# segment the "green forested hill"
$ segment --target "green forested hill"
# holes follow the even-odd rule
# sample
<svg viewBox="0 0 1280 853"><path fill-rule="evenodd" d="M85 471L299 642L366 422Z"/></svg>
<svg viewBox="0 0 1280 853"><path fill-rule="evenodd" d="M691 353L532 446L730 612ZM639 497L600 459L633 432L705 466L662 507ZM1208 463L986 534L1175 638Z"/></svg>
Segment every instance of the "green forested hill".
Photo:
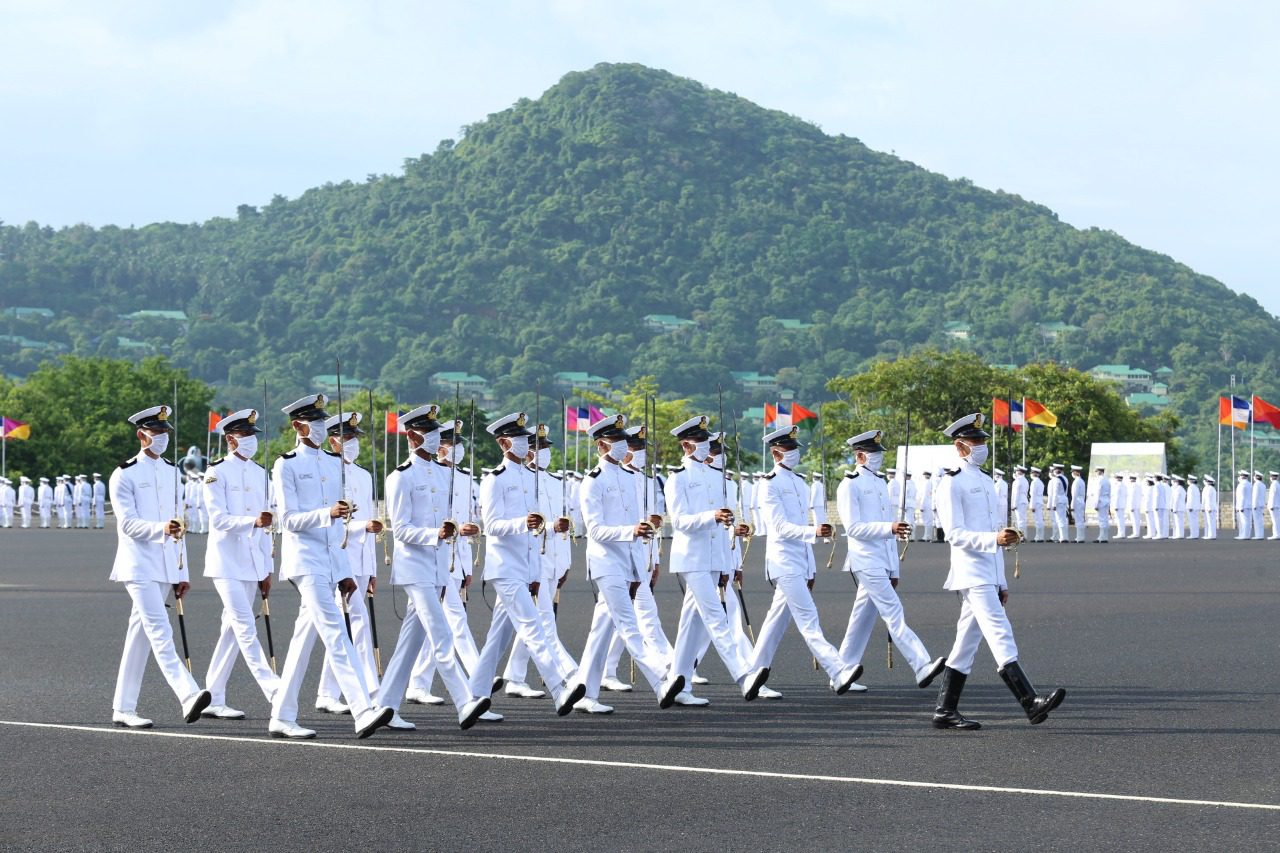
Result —
<svg viewBox="0 0 1280 853"><path fill-rule="evenodd" d="M830 378L923 344L972 348L992 363L1054 360L1084 369L1105 361L1174 369L1172 397L1200 447L1211 437L1214 399L1234 373L1246 390L1275 395L1280 322L1247 296L1108 232L1072 228L1042 206L942 176L794 118L666 73L633 65L606 65L568 75L536 101L527 100L466 128L462 139L405 162L403 174L325 186L198 225L158 224L136 229L0 227L0 306L50 307L55 320L0 318L0 333L60 344L74 353L116 355L157 347L201 378L252 394L264 372L275 386L303 386L311 375L332 372L332 355L344 353L345 370L408 399L426 398L430 373L464 370L490 378L498 397L524 403L518 392L558 371L585 371L609 378L654 374L665 390L706 395L733 370L775 374L804 401L820 399ZM23 372L48 355L12 341L0 345L7 372ZM182 309L192 322L118 319L138 309ZM665 313L698 322L673 333L650 329L642 317ZM946 321L968 322L970 338L961 342L942 332ZM1038 323L1079 326L1050 340Z"/></svg>

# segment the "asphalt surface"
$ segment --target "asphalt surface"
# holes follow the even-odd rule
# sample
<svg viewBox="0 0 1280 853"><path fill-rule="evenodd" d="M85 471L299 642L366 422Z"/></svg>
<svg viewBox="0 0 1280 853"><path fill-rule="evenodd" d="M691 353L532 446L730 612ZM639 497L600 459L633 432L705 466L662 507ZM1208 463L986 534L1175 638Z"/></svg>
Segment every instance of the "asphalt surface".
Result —
<svg viewBox="0 0 1280 853"><path fill-rule="evenodd" d="M116 542L108 531L0 531L0 803L0 849L166 850L205 847L222 850L433 849L942 849L1275 849L1280 816L1277 632L1280 542L1138 542L1022 546L1022 571L1008 604L1024 667L1039 688L1067 687L1068 700L1044 725L1030 727L983 647L960 708L985 726L975 733L938 732L928 725L937 689L918 690L901 659L887 671L884 629L878 627L864 662L869 693L834 696L793 628L779 651L770 682L785 698L745 704L717 659L704 664L710 708L660 711L650 693L604 694L613 716L555 718L549 700L494 699L506 721L459 732L451 709L404 706L419 731L355 741L349 720L311 712L320 659L314 654L299 721L320 732L314 743L283 742L266 737L268 707L241 663L233 674L228 701L249 713L248 721L181 723L177 702L151 666L138 709L157 721L151 734L112 729L110 701L130 602L121 588L107 580ZM909 622L934 655L947 653L959 603L942 589L947 547L914 542L907 555L901 590ZM210 583L199 578L202 537L193 537L195 587L186 606L193 661L200 680L216 637L220 605ZM578 562L561 598L561 636L576 655L587 636L592 597ZM854 592L847 575L821 569L816 592L828 638L840 641ZM758 541L749 553L748 608L758 626L770 597ZM296 595L286 585L273 596L272 616L281 660L296 610ZM399 629L387 588L378 594L384 661ZM679 607L679 588L665 576L656 592L672 640ZM482 638L489 613L476 594L470 608L473 629ZM1118 799L1108 796L1264 805L1272 808Z"/></svg>

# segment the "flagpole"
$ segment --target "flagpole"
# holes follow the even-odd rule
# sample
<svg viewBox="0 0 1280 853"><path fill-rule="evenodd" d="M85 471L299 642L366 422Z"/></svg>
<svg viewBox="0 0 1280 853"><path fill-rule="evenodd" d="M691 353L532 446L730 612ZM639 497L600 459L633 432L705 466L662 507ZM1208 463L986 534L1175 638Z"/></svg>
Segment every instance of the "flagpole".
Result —
<svg viewBox="0 0 1280 853"><path fill-rule="evenodd" d="M1024 394L1021 400L1023 419L1023 427L1021 431L1022 460L1021 464L1025 469L1027 462L1027 438L1028 426L1026 411L1026 398ZM1010 418L1012 419L1012 412Z"/></svg>
<svg viewBox="0 0 1280 853"><path fill-rule="evenodd" d="M1221 418L1219 415L1219 422L1217 426L1217 451L1215 460L1216 466L1216 482L1221 483L1221 463L1222 445Z"/></svg>
<svg viewBox="0 0 1280 853"><path fill-rule="evenodd" d="M1250 424L1250 460L1249 469L1251 473L1255 470L1254 455L1254 444L1256 425L1256 421L1253 415L1253 408L1255 404L1256 397L1251 395L1249 414Z"/></svg>
<svg viewBox="0 0 1280 853"><path fill-rule="evenodd" d="M1231 431L1231 469L1232 477L1236 476L1237 467L1235 445L1235 409L1234 405L1235 377L1233 373L1230 378L1230 415L1231 421L1230 425ZM1237 513L1235 479L1231 483L1233 528L1238 529Z"/></svg>
<svg viewBox="0 0 1280 853"><path fill-rule="evenodd" d="M383 479L385 483L386 475L385 469L388 457L387 452L389 444L387 425L387 421L389 420L389 411L384 409L384 424L383 437L384 441L383 454Z"/></svg>

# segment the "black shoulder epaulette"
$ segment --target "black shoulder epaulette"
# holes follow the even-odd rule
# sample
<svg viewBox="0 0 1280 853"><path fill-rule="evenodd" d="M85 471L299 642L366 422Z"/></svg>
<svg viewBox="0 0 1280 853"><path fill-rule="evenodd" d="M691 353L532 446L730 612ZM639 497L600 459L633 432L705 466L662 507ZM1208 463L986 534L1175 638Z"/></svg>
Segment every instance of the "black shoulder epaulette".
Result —
<svg viewBox="0 0 1280 853"><path fill-rule="evenodd" d="M437 458L432 460L433 462L441 467L449 467L449 465Z"/></svg>
<svg viewBox="0 0 1280 853"><path fill-rule="evenodd" d="M852 472L848 472L845 474L845 478L850 479L856 479L861 475L856 471Z"/></svg>
<svg viewBox="0 0 1280 853"><path fill-rule="evenodd" d="M175 467L174 463L169 459L165 457L160 457L162 461L163 461L171 467Z"/></svg>
<svg viewBox="0 0 1280 853"><path fill-rule="evenodd" d="M124 469L132 466L136 464L138 460L137 456L132 458L122 463L117 467Z"/></svg>
<svg viewBox="0 0 1280 853"><path fill-rule="evenodd" d="M213 467L223 463L225 461L225 457L209 463L209 467Z"/></svg>
<svg viewBox="0 0 1280 853"><path fill-rule="evenodd" d="M564 478L560 475L552 472L545 472L552 478L557 480L561 480Z"/></svg>
<svg viewBox="0 0 1280 853"><path fill-rule="evenodd" d="M598 465L590 471L587 476L591 478L595 478L599 476L602 470Z"/></svg>
<svg viewBox="0 0 1280 853"><path fill-rule="evenodd" d="M768 480L770 480L776 477L776 472L770 472L769 474L765 475L763 479Z"/></svg>
<svg viewBox="0 0 1280 853"><path fill-rule="evenodd" d="M618 466L621 470L629 475L632 475L636 473L636 472L621 466Z"/></svg>
<svg viewBox="0 0 1280 853"><path fill-rule="evenodd" d="M683 472L685 469L683 465L679 467L674 469L668 472L669 475Z"/></svg>
<svg viewBox="0 0 1280 853"><path fill-rule="evenodd" d="M470 469L463 467L458 467L457 470L462 473L469 475L472 473Z"/></svg>
<svg viewBox="0 0 1280 853"><path fill-rule="evenodd" d="M411 467L412 463L411 461L407 461L402 464L395 467L395 471L402 471L407 470Z"/></svg>
<svg viewBox="0 0 1280 853"><path fill-rule="evenodd" d="M953 469L946 469L945 474L949 476L954 476L958 474L961 469L957 467Z"/></svg>
<svg viewBox="0 0 1280 853"><path fill-rule="evenodd" d="M321 449L324 454L330 457L335 457L335 458L341 455L327 448Z"/></svg>
<svg viewBox="0 0 1280 853"><path fill-rule="evenodd" d="M506 467L505 463L487 471L487 475L497 475L503 472Z"/></svg>
<svg viewBox="0 0 1280 853"><path fill-rule="evenodd" d="M291 451L285 453L281 455L281 458L286 459L291 459L296 457L296 451Z"/></svg>

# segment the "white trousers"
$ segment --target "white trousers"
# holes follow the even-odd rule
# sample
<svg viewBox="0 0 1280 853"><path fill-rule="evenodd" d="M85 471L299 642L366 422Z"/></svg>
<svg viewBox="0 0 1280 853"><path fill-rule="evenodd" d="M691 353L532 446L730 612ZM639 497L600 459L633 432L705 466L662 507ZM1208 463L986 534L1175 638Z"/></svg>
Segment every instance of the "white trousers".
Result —
<svg viewBox="0 0 1280 853"><path fill-rule="evenodd" d="M64 504L57 507L58 527L62 529L70 528L72 524L72 508L70 504Z"/></svg>
<svg viewBox="0 0 1280 853"><path fill-rule="evenodd" d="M50 525L52 511L50 508L40 507L39 511L40 527L43 528L48 528Z"/></svg>
<svg viewBox="0 0 1280 853"><path fill-rule="evenodd" d="M971 672L977 650L981 641L985 640L996 662L998 669L1019 658L1012 628L1003 606L999 600L997 587L993 585L983 585L958 591L962 603L955 642L947 659L948 666L966 675Z"/></svg>
<svg viewBox="0 0 1280 853"><path fill-rule="evenodd" d="M21 527L25 529L30 528L32 513L32 508L29 506L20 507Z"/></svg>
<svg viewBox="0 0 1280 853"><path fill-rule="evenodd" d="M1125 527L1123 514L1124 510L1118 507L1111 509L1111 515L1115 528L1115 538L1124 538L1125 532Z"/></svg>
<svg viewBox="0 0 1280 853"><path fill-rule="evenodd" d="M1265 531L1264 511L1264 507L1255 507L1252 511L1252 517L1251 521L1252 529L1252 539L1263 539Z"/></svg>
<svg viewBox="0 0 1280 853"><path fill-rule="evenodd" d="M1200 537L1200 519L1201 513L1197 510L1188 511L1187 520L1187 538L1196 539Z"/></svg>
<svg viewBox="0 0 1280 853"><path fill-rule="evenodd" d="M1252 538L1252 510L1238 510L1236 513L1238 529L1236 539L1247 539Z"/></svg>
<svg viewBox="0 0 1280 853"><path fill-rule="evenodd" d="M1217 538L1218 530L1218 513L1215 511L1209 511L1205 513L1205 525L1204 538L1211 540Z"/></svg>
<svg viewBox="0 0 1280 853"><path fill-rule="evenodd" d="M598 699L605 660L611 642L615 635L621 639L636 665L655 693L660 697L663 680L670 666L670 658L664 658L648 645L640 628L629 592L629 582L621 577L595 578L597 597L592 623L582 655L582 669L586 677L586 697Z"/></svg>
<svg viewBox="0 0 1280 853"><path fill-rule="evenodd" d="M1085 542L1086 539L1085 534L1087 523L1086 524L1087 515L1086 510L1082 509L1078 511L1073 510L1073 514L1075 522L1075 542Z"/></svg>
<svg viewBox="0 0 1280 853"><path fill-rule="evenodd" d="M13 512L11 507L6 506L4 507L0 507L0 527L8 528L12 526Z"/></svg>
<svg viewBox="0 0 1280 853"><path fill-rule="evenodd" d="M180 702L184 703L201 689L184 664L174 645L174 637L165 606L165 598L173 586L165 582L131 581L123 584L133 603L125 638L113 701L113 711L135 714L139 694L149 652L154 658L167 682Z"/></svg>
<svg viewBox="0 0 1280 853"><path fill-rule="evenodd" d="M655 598L647 580L639 585L636 596L632 601L638 626L645 641L646 648L650 649L664 660L671 660L673 648L663 629ZM603 671L603 677L616 678L617 667L625 645L620 635L616 633L610 645Z"/></svg>
<svg viewBox="0 0 1280 853"><path fill-rule="evenodd" d="M1098 529L1096 541L1101 542L1107 542L1110 537L1110 507L1103 505L1097 508Z"/></svg>
<svg viewBox="0 0 1280 853"><path fill-rule="evenodd" d="M1060 506L1051 511L1054 525L1054 541L1059 542L1064 542L1068 541L1068 529L1067 508L1064 506Z"/></svg>
<svg viewBox="0 0 1280 853"><path fill-rule="evenodd" d="M740 602L731 582L722 588L717 586L716 593L718 598L723 592L722 609L725 613L744 662L749 662L754 654L752 642L745 629L745 617ZM695 670L697 661L704 660L712 644L711 636L704 631L695 660Z"/></svg>
<svg viewBox="0 0 1280 853"><path fill-rule="evenodd" d="M1277 525L1277 510L1273 508L1267 510L1267 514L1269 517L1271 522L1272 532L1270 539L1280 539L1280 525Z"/></svg>
<svg viewBox="0 0 1280 853"><path fill-rule="evenodd" d="M95 502L94 509L95 525L97 529L102 529L104 526L105 512L104 502Z"/></svg>
<svg viewBox="0 0 1280 853"><path fill-rule="evenodd" d="M686 684L692 684L693 671L700 649L707 648L707 639L713 644L735 683L748 674L747 663L749 647L744 636L740 644L741 630L735 630L726 611L728 597L736 597L726 590L726 602L723 606L717 589L718 573L701 571L682 573L686 589L673 652L674 666L677 672L685 677ZM743 645L748 645L746 655Z"/></svg>
<svg viewBox="0 0 1280 853"><path fill-rule="evenodd" d="M1016 529L1023 531L1025 535L1027 531L1027 511L1026 507L1020 508L1014 505L1014 522Z"/></svg>
<svg viewBox="0 0 1280 853"><path fill-rule="evenodd" d="M904 656L917 677L923 674L930 662L927 649L906 622L902 605L887 573L881 572L857 572L858 587L847 628L839 653L844 666L860 665L878 616L883 619L895 646Z"/></svg>
<svg viewBox="0 0 1280 853"><path fill-rule="evenodd" d="M379 680L373 652L373 643L366 601L369 577L354 577L358 589L351 597L348 604L351 626L351 641L367 687L371 695L376 693ZM317 692L317 699L339 699L340 688L328 655L325 655ZM335 590L335 599L341 611L341 593Z"/></svg>
<svg viewBox="0 0 1280 853"><path fill-rule="evenodd" d="M1033 541L1039 542L1044 540L1044 532L1045 528L1043 514L1043 510L1038 507L1031 510L1032 519L1035 530Z"/></svg>
<svg viewBox="0 0 1280 853"><path fill-rule="evenodd" d="M381 687L377 694L378 701L397 709L403 701L415 662L423 648L429 648L434 657L436 668L454 704L459 710L475 697L453 652L453 637L441 600L442 587L432 584L407 584L402 587L408 596L405 616L394 653L386 669Z"/></svg>
<svg viewBox="0 0 1280 853"><path fill-rule="evenodd" d="M1127 538L1140 538L1141 532L1140 511L1133 509L1126 510L1130 532Z"/></svg>
<svg viewBox="0 0 1280 853"><path fill-rule="evenodd" d="M934 540L936 527L935 518L935 513L932 506L922 511L924 531L922 541L930 542Z"/></svg>
<svg viewBox="0 0 1280 853"><path fill-rule="evenodd" d="M565 667L555 647L553 638L547 636L541 616L525 582L517 580L502 578L487 581L494 588L496 601L489 630L470 681L471 691L477 697L490 696L498 662L514 636L519 636L526 646L535 665L545 683L555 696L566 686L573 673L572 667Z"/></svg>
<svg viewBox="0 0 1280 853"><path fill-rule="evenodd" d="M89 526L90 504L77 504L75 507L75 515L76 527L82 529L87 529Z"/></svg>
<svg viewBox="0 0 1280 853"><path fill-rule="evenodd" d="M299 694L315 640L320 639L332 664L342 693L350 707L353 716L358 716L373 707L368 687L356 659L356 653L347 635L344 617L334 595L334 585L325 576L305 575L293 580L301 599L294 631L281 675L282 684L273 701L272 718L293 723L297 718Z"/></svg>
<svg viewBox="0 0 1280 853"><path fill-rule="evenodd" d="M469 625L466 607L460 593L461 576L451 574L442 603L446 617L453 635L453 651L459 663L468 674L474 671L479 655L479 651ZM433 683L435 674L434 652L425 644L415 664L409 683L410 687L429 692Z"/></svg>
<svg viewBox="0 0 1280 853"><path fill-rule="evenodd" d="M534 602L546 637L554 654L559 658L561 668L567 671L574 671L579 665L568 652L559 636L554 603L556 587L555 581L544 577L539 586L539 592ZM529 651L517 632L503 674L504 679L510 682L525 683L528 677Z"/></svg>
<svg viewBox="0 0 1280 853"><path fill-rule="evenodd" d="M251 673L269 703L280 685L280 679L272 671L267 657L259 641L253 609L258 587L256 582L214 577L212 581L223 603L221 630L211 657L205 683L212 696L212 706L226 705L226 686L237 656L242 656Z"/></svg>
<svg viewBox="0 0 1280 853"><path fill-rule="evenodd" d="M817 609L805 577L799 574L774 578L774 593L770 607L762 623L748 668L752 670L770 666L790 622L794 621L808 648L832 681L836 681L847 665L842 664L838 650L826 639L822 631Z"/></svg>
<svg viewBox="0 0 1280 853"><path fill-rule="evenodd" d="M1185 532L1186 514L1185 510L1176 510L1172 512L1172 521L1170 534L1173 539L1181 539L1185 538Z"/></svg>

